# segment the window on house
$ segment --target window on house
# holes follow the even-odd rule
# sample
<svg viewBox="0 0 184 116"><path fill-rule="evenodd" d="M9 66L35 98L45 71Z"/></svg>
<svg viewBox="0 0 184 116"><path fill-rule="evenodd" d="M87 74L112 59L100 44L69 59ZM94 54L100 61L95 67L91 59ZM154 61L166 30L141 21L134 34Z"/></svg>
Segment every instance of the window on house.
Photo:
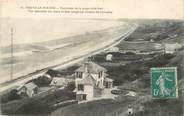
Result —
<svg viewBox="0 0 184 116"><path fill-rule="evenodd" d="M77 72L77 77L82 78L82 72Z"/></svg>
<svg viewBox="0 0 184 116"><path fill-rule="evenodd" d="M83 91L84 91L84 85L80 84L78 86L78 90Z"/></svg>
<svg viewBox="0 0 184 116"><path fill-rule="evenodd" d="M86 100L86 95L83 95L83 100Z"/></svg>
<svg viewBox="0 0 184 116"><path fill-rule="evenodd" d="M98 76L99 78L102 77L103 72L101 72L103 71L99 72Z"/></svg>
<svg viewBox="0 0 184 116"><path fill-rule="evenodd" d="M96 86L99 87L100 83L99 81L98 81Z"/></svg>

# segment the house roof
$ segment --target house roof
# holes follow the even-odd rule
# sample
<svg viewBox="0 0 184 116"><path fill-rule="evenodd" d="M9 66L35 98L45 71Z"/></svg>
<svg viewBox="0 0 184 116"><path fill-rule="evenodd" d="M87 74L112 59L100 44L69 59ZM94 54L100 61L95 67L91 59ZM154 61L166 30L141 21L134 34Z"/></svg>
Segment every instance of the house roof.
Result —
<svg viewBox="0 0 184 116"><path fill-rule="evenodd" d="M88 75L85 77L83 77L85 78L79 81L78 80L78 84L91 85L95 85L95 81L93 77L91 76L93 75L88 74L90 75Z"/></svg>
<svg viewBox="0 0 184 116"><path fill-rule="evenodd" d="M108 57L112 57L113 55L109 53L105 56Z"/></svg>
<svg viewBox="0 0 184 116"><path fill-rule="evenodd" d="M101 66L93 62L87 62L85 63L75 71L78 72L86 72L87 71L89 73L99 73L101 71L105 71L106 73L107 70Z"/></svg>
<svg viewBox="0 0 184 116"><path fill-rule="evenodd" d="M87 94L83 91L77 91L76 94Z"/></svg>
<svg viewBox="0 0 184 116"><path fill-rule="evenodd" d="M32 82L28 83L22 86L25 87L30 90L32 90L36 88L37 87L39 87L37 85Z"/></svg>
<svg viewBox="0 0 184 116"><path fill-rule="evenodd" d="M112 82L114 81L112 80L114 79L108 78L106 76L105 81Z"/></svg>

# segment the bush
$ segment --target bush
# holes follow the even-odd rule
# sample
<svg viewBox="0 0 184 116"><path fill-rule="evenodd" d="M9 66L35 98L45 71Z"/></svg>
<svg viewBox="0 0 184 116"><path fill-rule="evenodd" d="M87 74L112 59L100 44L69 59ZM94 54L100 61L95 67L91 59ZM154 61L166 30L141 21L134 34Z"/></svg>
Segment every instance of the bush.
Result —
<svg viewBox="0 0 184 116"><path fill-rule="evenodd" d="M1 99L1 103L6 103L13 100L21 99L21 97L17 94L17 90L15 89L14 89L9 92L3 95L2 95Z"/></svg>
<svg viewBox="0 0 184 116"><path fill-rule="evenodd" d="M59 72L55 70L51 69L50 69L45 73L51 76L52 77L57 76Z"/></svg>
<svg viewBox="0 0 184 116"><path fill-rule="evenodd" d="M37 78L32 81L36 84L36 85L40 87L43 86L49 86L50 82L51 84L52 79L45 76L41 76Z"/></svg>
<svg viewBox="0 0 184 116"><path fill-rule="evenodd" d="M40 100L30 99L28 103L25 104L18 109L17 110L15 114L48 114L49 112L50 110L51 112L51 107L44 102Z"/></svg>
<svg viewBox="0 0 184 116"><path fill-rule="evenodd" d="M50 91L43 93L40 94L40 95L29 98L26 98L14 101L5 104L1 104L3 105L1 110L3 114L38 114L47 114L53 110L55 110L52 107L53 105L59 102L62 102L67 100L71 100L75 99L75 93L67 90L65 89L59 90L61 89L57 89L54 91ZM66 104L64 105L68 105L70 104Z"/></svg>
<svg viewBox="0 0 184 116"><path fill-rule="evenodd" d="M74 65L72 66L71 66L65 69L61 70L56 70L50 69L45 73L51 76L52 77L61 76L72 75L74 71L78 68L80 67L78 65Z"/></svg>
<svg viewBox="0 0 184 116"><path fill-rule="evenodd" d="M149 67L162 67L169 63L169 60L173 58L174 56L175 55L167 54L163 54L165 55L161 55L149 61L145 62L145 65Z"/></svg>

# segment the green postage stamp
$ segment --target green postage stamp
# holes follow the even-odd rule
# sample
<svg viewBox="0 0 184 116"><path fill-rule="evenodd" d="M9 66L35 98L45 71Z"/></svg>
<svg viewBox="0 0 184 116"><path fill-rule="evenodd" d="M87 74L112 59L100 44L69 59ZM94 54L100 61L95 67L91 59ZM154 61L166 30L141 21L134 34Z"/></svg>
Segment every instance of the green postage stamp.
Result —
<svg viewBox="0 0 184 116"><path fill-rule="evenodd" d="M166 67L164 68L151 68L151 84L152 98L155 99L162 99L177 98L178 96L177 78L177 68L175 67Z"/></svg>

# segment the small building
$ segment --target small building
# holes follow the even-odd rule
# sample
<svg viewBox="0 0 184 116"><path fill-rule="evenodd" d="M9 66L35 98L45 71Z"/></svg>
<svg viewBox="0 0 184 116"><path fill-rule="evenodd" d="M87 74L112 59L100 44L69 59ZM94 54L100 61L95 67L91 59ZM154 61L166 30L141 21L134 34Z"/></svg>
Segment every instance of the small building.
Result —
<svg viewBox="0 0 184 116"><path fill-rule="evenodd" d="M165 53L168 54L172 54L179 50L181 48L183 48L181 47L183 46L178 43L170 43L172 44L168 43L166 44L165 45Z"/></svg>
<svg viewBox="0 0 184 116"><path fill-rule="evenodd" d="M54 77L51 82L50 85L50 86L57 87L62 87L68 85L65 83L67 83L65 79L65 78L58 77Z"/></svg>
<svg viewBox="0 0 184 116"><path fill-rule="evenodd" d="M117 47L111 47L109 50L109 52L119 52L119 48Z"/></svg>
<svg viewBox="0 0 184 116"><path fill-rule="evenodd" d="M150 39L150 42L154 42L154 39Z"/></svg>
<svg viewBox="0 0 184 116"><path fill-rule="evenodd" d="M43 76L49 79L53 79L52 78L49 74L43 74Z"/></svg>
<svg viewBox="0 0 184 116"><path fill-rule="evenodd" d="M104 80L104 84L105 88L113 88L113 79L107 78L107 76Z"/></svg>
<svg viewBox="0 0 184 116"><path fill-rule="evenodd" d="M75 84L76 88L75 88L74 92L76 92L76 99L79 101L86 100L90 100L94 98L95 97L101 96L105 87L104 85L104 81L106 77L106 74L107 70L99 65L93 62L89 61L87 62L86 62L80 67L75 71Z"/></svg>
<svg viewBox="0 0 184 116"><path fill-rule="evenodd" d="M112 61L113 55L109 53L109 54L106 55L106 61Z"/></svg>
<svg viewBox="0 0 184 116"><path fill-rule="evenodd" d="M27 83L23 85L23 86L18 89L18 94L24 96L31 97L37 94L39 90L39 87L35 84L32 82L28 83Z"/></svg>
<svg viewBox="0 0 184 116"><path fill-rule="evenodd" d="M133 114L133 107L130 105L129 104L127 111L127 115L129 116Z"/></svg>

